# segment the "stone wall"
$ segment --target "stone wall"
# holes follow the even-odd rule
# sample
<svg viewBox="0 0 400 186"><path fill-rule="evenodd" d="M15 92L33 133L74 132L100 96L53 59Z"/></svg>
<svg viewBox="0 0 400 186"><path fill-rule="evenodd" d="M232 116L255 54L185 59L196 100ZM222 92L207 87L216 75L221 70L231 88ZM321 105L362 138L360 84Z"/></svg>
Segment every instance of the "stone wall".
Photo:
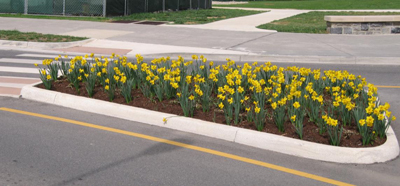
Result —
<svg viewBox="0 0 400 186"><path fill-rule="evenodd" d="M400 22L352 22L331 22L327 21L327 32L331 34L353 34L362 35L383 34L400 34Z"/></svg>

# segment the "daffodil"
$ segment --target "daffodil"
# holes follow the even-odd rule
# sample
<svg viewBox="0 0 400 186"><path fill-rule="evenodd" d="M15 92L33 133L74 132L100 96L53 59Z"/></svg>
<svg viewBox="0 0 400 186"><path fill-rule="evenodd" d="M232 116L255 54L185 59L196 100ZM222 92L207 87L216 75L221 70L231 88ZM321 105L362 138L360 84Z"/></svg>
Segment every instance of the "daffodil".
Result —
<svg viewBox="0 0 400 186"><path fill-rule="evenodd" d="M335 127L336 125L337 127L338 122L339 121L331 118L330 125Z"/></svg>
<svg viewBox="0 0 400 186"><path fill-rule="evenodd" d="M223 109L224 105L222 102L217 106L221 109Z"/></svg>
<svg viewBox="0 0 400 186"><path fill-rule="evenodd" d="M229 104L232 104L233 102L233 98L231 98L227 100Z"/></svg>
<svg viewBox="0 0 400 186"><path fill-rule="evenodd" d="M384 119L384 115L383 114L379 114L378 116L378 120L383 120Z"/></svg>
<svg viewBox="0 0 400 186"><path fill-rule="evenodd" d="M255 113L257 113L257 115L260 111L262 109L256 106L255 109Z"/></svg>
<svg viewBox="0 0 400 186"><path fill-rule="evenodd" d="M368 127L372 127L374 123L374 118L372 116L368 116L366 120L367 125Z"/></svg>
<svg viewBox="0 0 400 186"><path fill-rule="evenodd" d="M334 101L333 104L333 106L337 107L340 106L340 103L336 101Z"/></svg>
<svg viewBox="0 0 400 186"><path fill-rule="evenodd" d="M297 109L301 106L300 105L299 102L295 101L297 102L293 103L293 107Z"/></svg>
<svg viewBox="0 0 400 186"><path fill-rule="evenodd" d="M367 114L371 114L373 112L373 108L372 107L368 107L367 109L366 107L366 112Z"/></svg>
<svg viewBox="0 0 400 186"><path fill-rule="evenodd" d="M360 119L359 122L360 126L364 126L366 122L365 119Z"/></svg>
<svg viewBox="0 0 400 186"><path fill-rule="evenodd" d="M277 103L275 102L274 101L271 105L271 107L275 110L277 107Z"/></svg>
<svg viewBox="0 0 400 186"><path fill-rule="evenodd" d="M292 117L290 118L292 122L295 122L296 120L296 115L292 115L294 116L290 116Z"/></svg>

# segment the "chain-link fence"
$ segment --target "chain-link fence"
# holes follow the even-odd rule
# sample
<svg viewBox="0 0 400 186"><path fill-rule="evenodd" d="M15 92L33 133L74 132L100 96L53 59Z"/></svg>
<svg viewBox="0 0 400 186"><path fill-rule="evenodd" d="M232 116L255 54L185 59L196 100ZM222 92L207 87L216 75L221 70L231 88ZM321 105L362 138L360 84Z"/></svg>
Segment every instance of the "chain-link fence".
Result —
<svg viewBox="0 0 400 186"><path fill-rule="evenodd" d="M0 13L14 13L37 14L60 15L74 15L97 16L105 16L104 4L105 0L0 0Z"/></svg>
<svg viewBox="0 0 400 186"><path fill-rule="evenodd" d="M0 0L0 12L3 13L24 13L24 0Z"/></svg>
<svg viewBox="0 0 400 186"><path fill-rule="evenodd" d="M151 12L164 11L174 11L192 9L207 9L212 7L212 0L107 0L107 15L129 15L135 13Z"/></svg>
<svg viewBox="0 0 400 186"><path fill-rule="evenodd" d="M239 2L252 1L268 1L266 0L214 0L217 1L232 1L237 2L235 1ZM280 0L283 1L291 1L289 0Z"/></svg>
<svg viewBox="0 0 400 186"><path fill-rule="evenodd" d="M59 15L101 16L118 15L129 15L135 13L165 11L173 11L191 9L204 9L211 8L212 0L0 0L0 13L13 13L36 14Z"/></svg>

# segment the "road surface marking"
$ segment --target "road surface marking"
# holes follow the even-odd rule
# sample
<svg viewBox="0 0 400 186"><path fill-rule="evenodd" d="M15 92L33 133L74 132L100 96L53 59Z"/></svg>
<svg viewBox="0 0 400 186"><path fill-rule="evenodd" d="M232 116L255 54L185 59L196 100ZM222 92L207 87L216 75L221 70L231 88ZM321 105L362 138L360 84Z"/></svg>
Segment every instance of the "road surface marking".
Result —
<svg viewBox="0 0 400 186"><path fill-rule="evenodd" d="M11 83L4 83L0 82L0 87L4 87L17 88L21 88L29 84L25 84Z"/></svg>
<svg viewBox="0 0 400 186"><path fill-rule="evenodd" d="M3 81L5 80L3 79L16 79L25 80L30 81L28 80L34 81L38 80L38 78L34 78L22 77L14 77L4 76L0 76L0 82ZM32 83L34 83L33 81Z"/></svg>
<svg viewBox="0 0 400 186"><path fill-rule="evenodd" d="M34 64L36 63L41 64L43 60L38 59L36 60L28 59L12 58L0 58L0 62L9 63L13 63L28 64Z"/></svg>
<svg viewBox="0 0 400 186"><path fill-rule="evenodd" d="M31 54L27 53L29 54L20 54L15 56L22 57L33 57L38 58L49 59L53 59L59 56L60 55L53 55L37 54ZM68 56L68 60L69 58L73 58L76 56ZM61 54L61 55L64 59L66 58L64 58L65 54Z"/></svg>
<svg viewBox="0 0 400 186"><path fill-rule="evenodd" d="M126 135L158 142L176 146L193 150L210 154L227 158L251 164L260 166L279 171L303 177L327 183L335 185L348 186L353 186L350 184L327 178L292 169L268 163L256 160L235 155L214 150L192 145L160 138L128 131L113 128L92 124L63 118L46 115L8 108L2 107L0 110L19 114L37 117L52 120L64 122L86 127L107 131Z"/></svg>
<svg viewBox="0 0 400 186"><path fill-rule="evenodd" d="M32 84L35 83L40 82L40 79L38 78L30 78L16 77L12 77L0 76L0 84L4 83L7 84L14 84L18 86L22 85L23 86L28 84ZM4 86L2 85L0 85L0 86ZM13 85L12 87L14 87ZM21 88L20 86L19 88Z"/></svg>
<svg viewBox="0 0 400 186"><path fill-rule="evenodd" d="M400 86L389 86L381 85L377 85L374 87L381 88L400 88Z"/></svg>
<svg viewBox="0 0 400 186"><path fill-rule="evenodd" d="M14 67L10 67L0 66L0 71L3 72L9 72L22 73L35 74L39 74L39 69L34 67L33 65L33 68L26 68Z"/></svg>

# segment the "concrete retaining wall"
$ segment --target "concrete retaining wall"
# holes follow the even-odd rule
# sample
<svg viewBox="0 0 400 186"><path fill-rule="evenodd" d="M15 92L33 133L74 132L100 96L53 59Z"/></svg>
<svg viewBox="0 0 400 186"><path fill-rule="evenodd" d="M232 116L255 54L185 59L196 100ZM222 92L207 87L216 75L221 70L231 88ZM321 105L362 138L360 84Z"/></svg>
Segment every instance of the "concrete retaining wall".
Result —
<svg viewBox="0 0 400 186"><path fill-rule="evenodd" d="M367 35L396 34L400 34L400 16L325 16L325 20L327 21L327 32L331 34L350 34L363 35Z"/></svg>

